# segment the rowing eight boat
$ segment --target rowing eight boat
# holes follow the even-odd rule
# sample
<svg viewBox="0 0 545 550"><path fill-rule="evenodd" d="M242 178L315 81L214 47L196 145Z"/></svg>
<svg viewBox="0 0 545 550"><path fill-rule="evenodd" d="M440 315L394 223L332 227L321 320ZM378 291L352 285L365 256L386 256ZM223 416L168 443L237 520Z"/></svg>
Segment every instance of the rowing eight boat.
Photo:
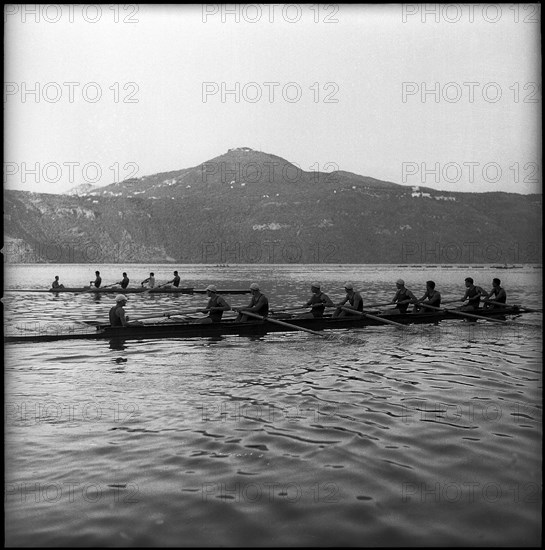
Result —
<svg viewBox="0 0 545 550"><path fill-rule="evenodd" d="M292 318L286 319L293 328L266 320L250 322L239 322L228 320L217 323L202 324L189 322L164 322L124 327L112 327L106 324L97 326L94 332L81 333L72 329L68 332L60 333L57 326L57 333L36 326L32 335L5 335L4 342L36 342L73 339L110 339L117 338L134 340L164 338L218 337L224 335L257 336L272 332L285 332L302 328L311 330L350 329L372 326L384 326L384 320L391 320L401 324L434 324L445 320L456 319L460 320L460 316L450 310L430 313L386 313L365 317L342 317L334 318L327 316L320 318L302 319ZM516 315L523 313L516 305L508 308L478 310L480 316L491 318Z"/></svg>
<svg viewBox="0 0 545 550"><path fill-rule="evenodd" d="M117 294L121 293L126 294L155 293L190 294L206 294L207 291L203 289L170 287L147 288L141 287L123 289L119 287L106 287L102 288L88 287L64 287L66 288L34 289L5 289L5 292L16 292L20 293L35 292L62 293L72 293ZM226 290L218 290L217 294L247 294L251 292L250 290L230 289Z"/></svg>

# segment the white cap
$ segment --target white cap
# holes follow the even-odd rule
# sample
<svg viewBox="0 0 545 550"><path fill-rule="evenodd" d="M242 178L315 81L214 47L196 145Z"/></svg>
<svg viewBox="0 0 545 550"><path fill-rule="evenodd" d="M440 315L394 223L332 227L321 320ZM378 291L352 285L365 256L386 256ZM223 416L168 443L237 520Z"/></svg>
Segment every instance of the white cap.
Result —
<svg viewBox="0 0 545 550"><path fill-rule="evenodd" d="M127 301L128 299L125 295L121 294L120 294L116 296L115 301L118 302L123 301Z"/></svg>
<svg viewBox="0 0 545 550"><path fill-rule="evenodd" d="M208 285L205 290L207 291L216 292L217 292L217 289L215 285Z"/></svg>
<svg viewBox="0 0 545 550"><path fill-rule="evenodd" d="M405 284L404 280L400 279L399 278L396 282L396 284L404 285Z"/></svg>
<svg viewBox="0 0 545 550"><path fill-rule="evenodd" d="M344 286L345 289L349 290L353 290L353 286L352 283L348 282L346 282Z"/></svg>
<svg viewBox="0 0 545 550"><path fill-rule="evenodd" d="M311 287L314 288L320 289L320 283L316 282L312 282L314 283L311 283Z"/></svg>
<svg viewBox="0 0 545 550"><path fill-rule="evenodd" d="M259 290L259 285L256 283L252 283L250 286L250 290Z"/></svg>

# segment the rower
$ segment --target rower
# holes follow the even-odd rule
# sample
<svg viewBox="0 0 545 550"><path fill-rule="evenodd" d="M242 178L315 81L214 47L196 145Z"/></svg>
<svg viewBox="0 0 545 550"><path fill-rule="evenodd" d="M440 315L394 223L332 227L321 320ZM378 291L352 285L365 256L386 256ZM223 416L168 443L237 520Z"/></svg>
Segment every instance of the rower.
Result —
<svg viewBox="0 0 545 550"><path fill-rule="evenodd" d="M244 315L244 310L261 316L266 317L269 311L269 301L267 297L260 292L259 285L256 283L251 283L250 288L252 295L250 303L246 308L238 308L239 314L235 321L238 322L245 322L252 321L255 319Z"/></svg>
<svg viewBox="0 0 545 550"><path fill-rule="evenodd" d="M109 319L111 327L122 326L129 326L129 320L128 316L126 316L124 308L127 302L127 298L124 294L120 294L115 297L116 304L110 309L109 314Z"/></svg>
<svg viewBox="0 0 545 550"><path fill-rule="evenodd" d="M102 280L100 276L100 272L99 271L95 271L95 273L96 277L94 281L90 281L90 285L93 286L94 284L95 288L99 288L101 285Z"/></svg>
<svg viewBox="0 0 545 550"><path fill-rule="evenodd" d="M155 279L154 274L155 273L151 272L149 277L142 281L141 284L142 288L144 285L144 284L148 283L149 288L154 288L155 284Z"/></svg>
<svg viewBox="0 0 545 550"><path fill-rule="evenodd" d="M166 283L164 284L170 284L172 283L174 287L179 287L180 281L181 280L178 274L178 271L174 271L174 278Z"/></svg>
<svg viewBox="0 0 545 550"><path fill-rule="evenodd" d="M363 300L359 292L354 291L353 284L347 281L344 286L346 293L344 300L340 302L337 306L337 308L331 317L343 317L356 315L341 309L344 307L360 312L364 311L363 310ZM348 301L349 305L345 306Z"/></svg>
<svg viewBox="0 0 545 550"><path fill-rule="evenodd" d="M140 326L144 324L139 321L135 321L129 324L129 318L126 314L124 308L128 299L124 294L120 294L115 297L116 304L110 309L109 314L110 327L131 326Z"/></svg>
<svg viewBox="0 0 545 550"><path fill-rule="evenodd" d="M52 283L52 288L64 288L64 285L59 283L59 276L55 276L55 280Z"/></svg>
<svg viewBox="0 0 545 550"><path fill-rule="evenodd" d="M128 286L130 281L128 277L126 272L123 272L123 280L115 284L121 285L120 286L124 289L126 289Z"/></svg>
<svg viewBox="0 0 545 550"><path fill-rule="evenodd" d="M328 295L321 291L320 287L320 283L314 281L311 285L311 289L312 295L303 307L311 307L312 311L301 314L296 317L300 319L309 318L323 317L325 307L335 307Z"/></svg>
<svg viewBox="0 0 545 550"><path fill-rule="evenodd" d="M459 307L460 311L466 311L468 312L478 310L481 296L487 297L489 295L481 287L474 285L474 279L468 276L465 280L466 291L461 301L469 300L466 305Z"/></svg>
<svg viewBox="0 0 545 550"><path fill-rule="evenodd" d="M397 309L400 314L406 313L410 303L415 303L417 300L413 293L405 287L405 283L403 279L397 279L396 284L397 290L392 302L396 304L392 313Z"/></svg>
<svg viewBox="0 0 545 550"><path fill-rule="evenodd" d="M427 312L431 313L434 311L429 308L422 307L422 304L425 304L436 307L440 307L441 301L441 295L435 288L435 282L430 280L431 281L426 281L426 292L417 302L414 306L413 312Z"/></svg>
<svg viewBox="0 0 545 550"><path fill-rule="evenodd" d="M206 289L209 300L206 309L200 311L203 313L208 313L208 316L203 319L196 320L197 323L217 323L221 321L223 312L231 309L230 305L226 301L221 295L217 294L217 289L215 285L209 285Z"/></svg>
<svg viewBox="0 0 545 550"><path fill-rule="evenodd" d="M494 278L492 282L493 287L491 291L487 295L484 299L484 309L496 309L504 307L498 304L493 304L489 303L491 297L494 296L493 301L498 302L505 304L507 300L506 293L505 289L501 287L501 280L498 278Z"/></svg>

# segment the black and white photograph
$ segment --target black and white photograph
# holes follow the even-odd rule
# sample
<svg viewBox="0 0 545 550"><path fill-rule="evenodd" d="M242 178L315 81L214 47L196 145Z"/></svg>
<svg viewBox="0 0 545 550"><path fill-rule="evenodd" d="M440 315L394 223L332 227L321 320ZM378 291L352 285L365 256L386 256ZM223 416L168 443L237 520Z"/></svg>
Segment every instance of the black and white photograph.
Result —
<svg viewBox="0 0 545 550"><path fill-rule="evenodd" d="M543 354L541 4L321 4L4 4L4 236L3 251L4 391L4 547L542 547Z"/></svg>

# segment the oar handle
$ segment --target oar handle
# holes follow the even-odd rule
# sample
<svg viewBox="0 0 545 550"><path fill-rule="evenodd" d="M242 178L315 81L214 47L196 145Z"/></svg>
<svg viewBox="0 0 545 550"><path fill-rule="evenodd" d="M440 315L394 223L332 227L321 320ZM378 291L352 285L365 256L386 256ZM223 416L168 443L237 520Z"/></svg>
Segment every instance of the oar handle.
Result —
<svg viewBox="0 0 545 550"><path fill-rule="evenodd" d="M145 283L149 283L149 279L149 278L142 281L141 280L141 285L142 287ZM156 287L153 288L157 288L158 286L162 286L164 285L159 285ZM169 283L165 283L163 284L167 284Z"/></svg>
<svg viewBox="0 0 545 550"><path fill-rule="evenodd" d="M305 309L309 308L313 309L317 307L323 306L325 304L321 304L317 303L317 304L297 306L281 308L275 308L274 310L270 310L271 313L276 312L290 311L297 310ZM325 306L323 307L327 307L329 306Z"/></svg>
<svg viewBox="0 0 545 550"><path fill-rule="evenodd" d="M170 283L167 282L153 287L147 288L146 288L144 292L149 292L153 290L155 290L161 288L165 286Z"/></svg>
<svg viewBox="0 0 545 550"><path fill-rule="evenodd" d="M363 306L365 310L365 308L369 308L380 307L390 305L394 302L390 301L389 301L387 302L371 304L367 304Z"/></svg>
<svg viewBox="0 0 545 550"><path fill-rule="evenodd" d="M304 309L311 306L307 306L303 305L304 306L298 306L279 308L275 308L274 311L275 312L289 311L296 310ZM273 312L272 308L270 311Z"/></svg>
<svg viewBox="0 0 545 550"><path fill-rule="evenodd" d="M514 306L506 304L506 303L493 300L485 299L483 302L486 304L491 304L498 305L504 307L516 307L518 308L522 306Z"/></svg>
<svg viewBox="0 0 545 550"><path fill-rule="evenodd" d="M193 310L175 310L175 311L159 313L142 316L133 320L136 321L146 319L151 319L155 318L168 317L176 315L181 315L195 313L202 311L202 309L197 309Z"/></svg>

